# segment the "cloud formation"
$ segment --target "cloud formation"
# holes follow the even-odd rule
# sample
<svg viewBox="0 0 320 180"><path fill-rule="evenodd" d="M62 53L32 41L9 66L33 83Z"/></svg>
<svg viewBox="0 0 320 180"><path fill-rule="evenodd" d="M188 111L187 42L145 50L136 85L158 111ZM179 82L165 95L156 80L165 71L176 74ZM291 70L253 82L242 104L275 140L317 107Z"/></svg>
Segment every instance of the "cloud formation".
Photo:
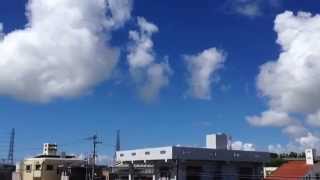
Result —
<svg viewBox="0 0 320 180"><path fill-rule="evenodd" d="M251 151L255 151L256 149L254 144L250 143L244 143L241 141L234 141L236 142L232 142L232 149L235 150Z"/></svg>
<svg viewBox="0 0 320 180"><path fill-rule="evenodd" d="M224 4L224 8L227 13L237 14L240 15L251 18L255 18L263 15L267 12L277 8L281 6L281 4L279 0L229 0Z"/></svg>
<svg viewBox="0 0 320 180"><path fill-rule="evenodd" d="M275 24L275 30L278 34L277 43L281 46L282 51L277 60L268 62L261 66L259 74L257 78L257 86L262 95L268 98L269 110L269 117L265 111L260 117L256 116L252 116L247 119L254 125L263 125L284 127L283 132L293 138L295 142L304 147L311 147L320 148L319 141L320 137L316 136L309 127L304 127L303 122L298 120L292 121L289 117L294 117L298 115L298 119L305 119L310 124L315 125L319 125L320 97L320 81L319 77L320 73L320 41L320 15L312 15L311 13L299 12L296 16L293 12L287 11L276 17ZM273 111L281 112L282 116L270 115L270 114Z"/></svg>
<svg viewBox="0 0 320 180"><path fill-rule="evenodd" d="M184 58L187 64L189 75L188 81L189 89L187 94L197 99L209 100L211 97L211 87L214 81L216 76L216 72L222 67L225 60L225 56L223 52L215 48L207 49L200 53L195 55L185 55Z"/></svg>
<svg viewBox="0 0 320 180"><path fill-rule="evenodd" d="M293 121L289 116L287 113L274 111L272 110L267 110L269 111L262 112L261 116L250 116L246 117L247 120L251 125L256 126L261 126L259 127L268 126L281 127L285 126L289 124Z"/></svg>
<svg viewBox="0 0 320 180"><path fill-rule="evenodd" d="M128 53L127 57L130 70L130 74L135 81L137 85L139 92L140 96L147 101L151 101L155 99L159 94L161 89L165 88L169 83L169 77L171 73L171 70L169 66L168 61L158 62L156 60L156 55L153 49L154 44L151 38L153 34L159 31L158 27L154 24L149 22L142 17L138 17L137 20L139 28L139 31L129 31L129 37L132 41L128 49Z"/></svg>
<svg viewBox="0 0 320 180"><path fill-rule="evenodd" d="M15 98L33 102L48 102L56 98L68 98L78 96L88 92L94 86L110 77L111 73L117 62L118 56L118 50L106 43L107 37L110 38L111 29L122 26L130 17L130 12L131 8L123 8L122 5L129 5L130 0L108 0L106 4L106 0L57 0L53 1L41 0L31 0L27 5L27 13L28 23L24 29L16 30L4 35L0 39L0 95L10 96Z"/></svg>

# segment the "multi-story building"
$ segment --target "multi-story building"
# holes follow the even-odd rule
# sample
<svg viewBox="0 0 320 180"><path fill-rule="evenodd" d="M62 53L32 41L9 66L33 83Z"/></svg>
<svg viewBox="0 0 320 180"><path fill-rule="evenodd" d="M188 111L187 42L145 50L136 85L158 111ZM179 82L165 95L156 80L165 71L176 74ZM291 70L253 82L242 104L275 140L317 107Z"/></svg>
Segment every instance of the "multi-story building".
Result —
<svg viewBox="0 0 320 180"><path fill-rule="evenodd" d="M258 179L263 179L263 165L270 160L270 154L265 152L247 151L232 150L229 144L231 138L226 135L214 135L216 134L207 136L207 146L203 148L173 146L141 149L120 151L116 152L116 159L119 164L112 169L117 179L127 179L131 180L135 179L158 180L196 180L217 179L221 180Z"/></svg>

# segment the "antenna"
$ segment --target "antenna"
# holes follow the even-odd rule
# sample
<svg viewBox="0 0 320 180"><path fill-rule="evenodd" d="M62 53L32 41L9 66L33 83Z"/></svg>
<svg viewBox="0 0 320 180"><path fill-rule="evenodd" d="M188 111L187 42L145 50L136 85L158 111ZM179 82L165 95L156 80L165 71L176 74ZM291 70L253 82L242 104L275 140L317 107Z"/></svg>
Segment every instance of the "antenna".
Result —
<svg viewBox="0 0 320 180"><path fill-rule="evenodd" d="M95 178L95 170L96 156L97 158L96 151L96 145L98 144L102 144L102 142L100 141L98 141L98 136L95 134L94 136L86 138L86 140L92 140L93 146L93 157L91 158L93 158L92 162L93 160L92 165L92 169L91 180L94 180Z"/></svg>
<svg viewBox="0 0 320 180"><path fill-rule="evenodd" d="M13 128L11 132L10 139L9 147L8 158L7 160L10 165L13 165L14 163L14 145L15 141L14 143L15 139L15 128Z"/></svg>

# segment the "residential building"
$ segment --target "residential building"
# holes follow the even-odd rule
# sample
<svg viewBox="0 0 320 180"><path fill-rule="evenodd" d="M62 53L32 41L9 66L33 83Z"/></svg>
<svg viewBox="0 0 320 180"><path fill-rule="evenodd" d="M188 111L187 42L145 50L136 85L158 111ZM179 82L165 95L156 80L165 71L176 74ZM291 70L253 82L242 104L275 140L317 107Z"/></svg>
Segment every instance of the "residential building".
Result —
<svg viewBox="0 0 320 180"><path fill-rule="evenodd" d="M207 138L207 146L204 148L189 147L173 146L119 151L116 152L116 159L119 164L112 169L116 179L125 179L132 180L136 179L153 180L210 180L215 179L226 180L263 179L263 164L270 161L270 154L265 152L247 151L231 150L228 145L229 141L229 136L221 136L209 135ZM220 142L211 142L218 140Z"/></svg>
<svg viewBox="0 0 320 180"><path fill-rule="evenodd" d="M15 179L24 180L61 180L61 176L71 173L69 172L74 169L79 169L76 167L82 167L85 165L85 161L70 155L66 155L65 153L58 154L57 144L52 144L46 143L43 147L43 154L30 158L25 159L17 165L17 170L15 174Z"/></svg>

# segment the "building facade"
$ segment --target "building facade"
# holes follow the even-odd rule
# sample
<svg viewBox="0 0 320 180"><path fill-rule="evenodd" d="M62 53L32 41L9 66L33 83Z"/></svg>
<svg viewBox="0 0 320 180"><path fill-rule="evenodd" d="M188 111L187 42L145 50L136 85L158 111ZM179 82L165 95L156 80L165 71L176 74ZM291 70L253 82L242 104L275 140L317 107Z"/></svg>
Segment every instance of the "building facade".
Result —
<svg viewBox="0 0 320 180"><path fill-rule="evenodd" d="M57 150L57 145L53 144L48 144L44 144L44 145L42 154L34 157L25 159L17 165L17 169L15 175L15 180L61 180L61 176L66 174L71 172L69 171L76 168L74 167L81 167L85 165L85 161L80 159L73 156L63 155L65 154L58 155Z"/></svg>
<svg viewBox="0 0 320 180"><path fill-rule="evenodd" d="M209 147L202 148L171 146L167 147L151 148L122 151L116 152L116 159L119 164L113 168L113 173L116 174L116 179L125 179L132 180L134 179L157 180L213 180L211 179L227 180L263 179L263 164L269 161L270 157L269 153L261 152L254 152L233 150L226 148L217 149L211 148L213 143L209 140L219 139L211 136L207 136L209 143ZM220 145L224 141L219 140L220 147L227 147L227 145Z"/></svg>

